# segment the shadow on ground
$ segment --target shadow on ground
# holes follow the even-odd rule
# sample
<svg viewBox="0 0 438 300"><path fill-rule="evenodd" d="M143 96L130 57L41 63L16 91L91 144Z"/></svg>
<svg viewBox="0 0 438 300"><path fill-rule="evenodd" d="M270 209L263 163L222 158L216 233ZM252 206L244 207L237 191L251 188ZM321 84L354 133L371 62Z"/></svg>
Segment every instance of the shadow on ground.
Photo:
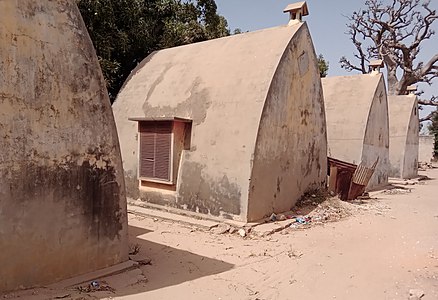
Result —
<svg viewBox="0 0 438 300"><path fill-rule="evenodd" d="M35 300L60 299L86 300L91 299L108 299L129 296L133 296L137 299L146 299L144 295L137 295L139 294L180 284L203 277L218 274L232 269L235 265L162 244L153 242L148 240L149 236L153 231L145 228L129 226L129 238L130 244L138 244L139 253L135 257L151 259L151 264L141 265L138 267L108 277L98 278L97 281L100 286L97 290L90 290L90 284L86 283L60 290L45 288L40 288L17 291L5 294L0 294L0 298L14 299L18 298Z"/></svg>
<svg viewBox="0 0 438 300"><path fill-rule="evenodd" d="M144 265L140 267L147 281L123 288L116 288L115 293L103 295L94 295L99 296L109 297L107 296L117 297L142 293L176 285L202 277L221 273L232 269L235 265L218 260L199 255L194 253L154 242L148 240L148 233L153 232L150 230L129 225L129 236L130 244L138 244L140 250L137 256L151 259L151 265Z"/></svg>

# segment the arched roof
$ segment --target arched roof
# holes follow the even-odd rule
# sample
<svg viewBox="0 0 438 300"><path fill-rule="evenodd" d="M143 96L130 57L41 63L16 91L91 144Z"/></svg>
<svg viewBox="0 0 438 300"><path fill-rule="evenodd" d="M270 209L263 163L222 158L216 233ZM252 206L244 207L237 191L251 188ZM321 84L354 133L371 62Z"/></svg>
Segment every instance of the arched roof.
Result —
<svg viewBox="0 0 438 300"><path fill-rule="evenodd" d="M254 100L263 100L280 59L286 47L295 33L301 27L301 23L293 26L281 26L212 40L163 50L153 53L141 62L126 81L113 106L116 108L127 103L147 103L151 106L173 106L186 100L192 96L190 92L196 88L200 88L208 90L207 100L216 102L231 101L243 104L247 101L254 104Z"/></svg>
<svg viewBox="0 0 438 300"><path fill-rule="evenodd" d="M347 140L349 139L354 140L362 139L363 140L367 124L368 117L372 103L379 85L383 80L382 74L360 74L362 75L340 76L323 78L322 81L326 113L326 117L328 130L328 140L340 138Z"/></svg>
<svg viewBox="0 0 438 300"><path fill-rule="evenodd" d="M417 98L413 95L398 95L396 96L388 96L389 119L390 119L389 125L390 133L389 131L390 137L406 137L408 130L409 124L411 120L413 113L419 113L414 109L417 104Z"/></svg>
<svg viewBox="0 0 438 300"><path fill-rule="evenodd" d="M138 117L179 117L193 120L193 124L198 127L192 141L199 148L196 141L209 139L215 135L215 145L207 146L201 152L215 152L218 160L226 160L225 151L218 151L217 147L225 147L220 143L245 145L242 156L234 155L234 159L249 160L254 147L261 115L272 79L283 55L299 28L306 27L305 23L298 23L291 26L281 26L163 50L153 53L140 63L127 80L113 105L113 109L119 133L125 169L136 170L136 157L129 149L136 149L136 141L130 137L136 125L127 118Z"/></svg>

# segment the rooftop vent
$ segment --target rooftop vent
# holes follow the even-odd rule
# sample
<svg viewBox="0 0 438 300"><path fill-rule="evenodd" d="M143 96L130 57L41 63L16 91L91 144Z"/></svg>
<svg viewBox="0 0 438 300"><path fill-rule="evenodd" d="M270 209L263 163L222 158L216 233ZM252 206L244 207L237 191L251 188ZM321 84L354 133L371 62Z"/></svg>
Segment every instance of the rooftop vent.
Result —
<svg viewBox="0 0 438 300"><path fill-rule="evenodd" d="M305 16L309 15L309 13L307 5L305 1L301 1L303 2L292 3L294 4L290 4L282 11L285 13L289 13L290 15L290 19L289 24L293 24L302 21L302 17Z"/></svg>
<svg viewBox="0 0 438 300"><path fill-rule="evenodd" d="M415 85L411 85L406 88L408 95L414 95L417 90L417 87Z"/></svg>
<svg viewBox="0 0 438 300"><path fill-rule="evenodd" d="M372 73L380 73L380 69L384 67L384 65L383 60L379 59L380 60L374 60L370 61L369 66L371 74Z"/></svg>

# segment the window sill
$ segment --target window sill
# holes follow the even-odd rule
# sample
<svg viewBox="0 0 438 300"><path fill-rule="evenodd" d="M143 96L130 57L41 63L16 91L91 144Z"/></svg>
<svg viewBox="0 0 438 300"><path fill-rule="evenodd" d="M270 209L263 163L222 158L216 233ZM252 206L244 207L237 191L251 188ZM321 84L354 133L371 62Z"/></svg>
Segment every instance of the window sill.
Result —
<svg viewBox="0 0 438 300"><path fill-rule="evenodd" d="M175 184L174 183L173 181L168 181L156 179L148 178L139 177L138 180L142 182L149 182L154 183L167 185L171 186Z"/></svg>
<svg viewBox="0 0 438 300"><path fill-rule="evenodd" d="M173 194L176 190L176 184L168 182L169 181L163 181L146 178L147 179L139 179L139 189L143 191L156 191L165 192L163 191L169 192L173 192Z"/></svg>

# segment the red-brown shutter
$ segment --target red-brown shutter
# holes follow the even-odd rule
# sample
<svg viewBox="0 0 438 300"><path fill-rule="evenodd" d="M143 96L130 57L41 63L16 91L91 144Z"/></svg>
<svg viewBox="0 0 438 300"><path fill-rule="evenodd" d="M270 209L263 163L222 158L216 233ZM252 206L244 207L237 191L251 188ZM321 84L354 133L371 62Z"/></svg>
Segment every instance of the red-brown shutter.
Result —
<svg viewBox="0 0 438 300"><path fill-rule="evenodd" d="M155 160L154 177L160 179L170 181L171 146L172 122L160 122L156 124L155 155Z"/></svg>
<svg viewBox="0 0 438 300"><path fill-rule="evenodd" d="M140 136L140 177L154 178L156 179L170 181L171 155L171 144L172 122L140 122L139 126Z"/></svg>
<svg viewBox="0 0 438 300"><path fill-rule="evenodd" d="M155 141L154 124L149 122L142 122L139 124L140 138L140 162L139 160L140 168L139 166L140 177L145 177L152 178L154 173L155 148Z"/></svg>

